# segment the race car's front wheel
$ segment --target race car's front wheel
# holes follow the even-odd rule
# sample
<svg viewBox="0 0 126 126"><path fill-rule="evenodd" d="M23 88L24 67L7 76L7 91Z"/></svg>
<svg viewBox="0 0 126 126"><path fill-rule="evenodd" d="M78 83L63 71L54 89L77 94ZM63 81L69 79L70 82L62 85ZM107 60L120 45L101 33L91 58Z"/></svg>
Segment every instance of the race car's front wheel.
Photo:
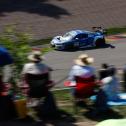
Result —
<svg viewBox="0 0 126 126"><path fill-rule="evenodd" d="M98 47L102 47L106 45L105 39L100 39L96 40L95 44L97 48Z"/></svg>
<svg viewBox="0 0 126 126"><path fill-rule="evenodd" d="M55 45L54 44L50 44L50 47L55 48Z"/></svg>

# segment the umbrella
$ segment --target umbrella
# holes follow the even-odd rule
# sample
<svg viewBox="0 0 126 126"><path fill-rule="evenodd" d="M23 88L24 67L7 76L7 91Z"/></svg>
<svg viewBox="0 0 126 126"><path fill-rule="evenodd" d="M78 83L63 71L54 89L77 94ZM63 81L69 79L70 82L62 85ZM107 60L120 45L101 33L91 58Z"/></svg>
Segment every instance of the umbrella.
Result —
<svg viewBox="0 0 126 126"><path fill-rule="evenodd" d="M11 64L13 63L13 59L11 55L10 54L7 49L1 46L0 47L0 67L10 64Z"/></svg>

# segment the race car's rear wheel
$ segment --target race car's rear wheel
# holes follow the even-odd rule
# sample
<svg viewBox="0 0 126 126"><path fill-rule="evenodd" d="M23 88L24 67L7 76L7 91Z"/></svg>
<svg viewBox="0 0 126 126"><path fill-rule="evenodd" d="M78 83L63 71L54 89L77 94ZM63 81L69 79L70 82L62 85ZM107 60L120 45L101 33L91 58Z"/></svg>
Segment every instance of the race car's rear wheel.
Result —
<svg viewBox="0 0 126 126"><path fill-rule="evenodd" d="M106 39L98 39L98 41L97 39L95 43L96 47L102 47L106 45L105 40Z"/></svg>

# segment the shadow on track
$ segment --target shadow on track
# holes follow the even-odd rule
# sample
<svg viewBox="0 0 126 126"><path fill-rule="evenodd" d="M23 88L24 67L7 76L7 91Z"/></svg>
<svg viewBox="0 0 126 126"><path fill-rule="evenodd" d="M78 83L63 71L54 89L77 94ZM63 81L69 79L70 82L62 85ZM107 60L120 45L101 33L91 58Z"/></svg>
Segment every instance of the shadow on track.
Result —
<svg viewBox="0 0 126 126"><path fill-rule="evenodd" d="M66 10L65 9L53 4L48 2L48 0L0 0L0 16L6 16L5 12L6 13L17 12L22 12L33 13L38 14L44 16L46 16L58 19L62 16L60 15L68 15L69 17L70 13Z"/></svg>

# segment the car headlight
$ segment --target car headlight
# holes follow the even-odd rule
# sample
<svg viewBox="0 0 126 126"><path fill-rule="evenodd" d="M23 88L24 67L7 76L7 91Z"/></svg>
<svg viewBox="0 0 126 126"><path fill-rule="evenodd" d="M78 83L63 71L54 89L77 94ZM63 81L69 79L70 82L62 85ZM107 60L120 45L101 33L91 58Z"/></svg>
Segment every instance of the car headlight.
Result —
<svg viewBox="0 0 126 126"><path fill-rule="evenodd" d="M54 42L53 41L49 42L53 45L54 45Z"/></svg>

